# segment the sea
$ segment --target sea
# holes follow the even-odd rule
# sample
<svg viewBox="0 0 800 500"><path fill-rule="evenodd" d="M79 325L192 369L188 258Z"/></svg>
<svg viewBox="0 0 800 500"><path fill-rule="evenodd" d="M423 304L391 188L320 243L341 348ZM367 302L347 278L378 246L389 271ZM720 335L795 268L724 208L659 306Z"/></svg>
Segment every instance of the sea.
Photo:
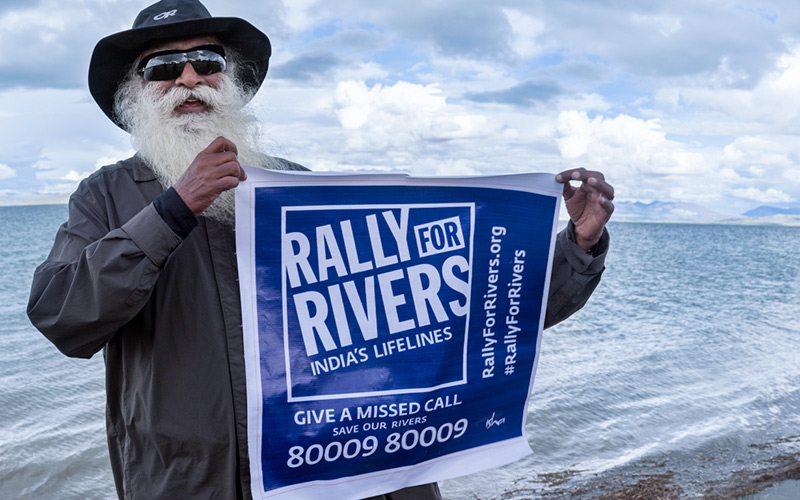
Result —
<svg viewBox="0 0 800 500"><path fill-rule="evenodd" d="M701 498L735 481L769 474L800 456L800 227L709 224L622 223L610 222L611 245L602 282L584 309L544 333L526 426L533 454L508 466L442 482L442 495L449 500L514 500L546 498L593 498L608 488L654 478L679 491L678 498ZM0 499L115 499L106 446L104 424L104 368L101 354L89 360L66 358L31 326L25 313L32 272L48 253L58 226L67 217L66 205L0 207Z"/></svg>

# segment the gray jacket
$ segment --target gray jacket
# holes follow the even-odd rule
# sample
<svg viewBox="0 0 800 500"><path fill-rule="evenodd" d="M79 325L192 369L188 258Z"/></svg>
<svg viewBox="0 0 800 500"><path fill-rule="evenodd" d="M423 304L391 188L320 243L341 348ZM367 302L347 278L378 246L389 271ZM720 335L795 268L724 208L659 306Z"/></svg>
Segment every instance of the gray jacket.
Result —
<svg viewBox="0 0 800 500"><path fill-rule="evenodd" d="M164 190L150 169L137 156L103 168L84 180L69 201L69 220L59 228L50 256L35 271L27 312L33 324L67 356L89 358L103 348L106 367L107 431L112 470L120 499L224 498L251 498L246 432L246 388L234 233L231 228L201 217L199 225L182 241L158 214L151 203ZM558 236L546 322L549 326L567 317L583 305L599 281L608 242L606 234L599 245L599 257L593 257L580 250L571 240L571 226ZM436 487L429 487L430 498L436 497Z"/></svg>

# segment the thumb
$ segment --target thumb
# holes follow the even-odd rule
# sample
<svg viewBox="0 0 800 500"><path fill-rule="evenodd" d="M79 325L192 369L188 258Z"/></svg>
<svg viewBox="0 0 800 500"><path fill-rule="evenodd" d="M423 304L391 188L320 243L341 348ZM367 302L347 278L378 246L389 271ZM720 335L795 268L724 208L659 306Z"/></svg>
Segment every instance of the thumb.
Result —
<svg viewBox="0 0 800 500"><path fill-rule="evenodd" d="M568 181L564 183L562 193L565 200L569 200L574 194L576 190L576 189L571 186L569 182L570 181Z"/></svg>

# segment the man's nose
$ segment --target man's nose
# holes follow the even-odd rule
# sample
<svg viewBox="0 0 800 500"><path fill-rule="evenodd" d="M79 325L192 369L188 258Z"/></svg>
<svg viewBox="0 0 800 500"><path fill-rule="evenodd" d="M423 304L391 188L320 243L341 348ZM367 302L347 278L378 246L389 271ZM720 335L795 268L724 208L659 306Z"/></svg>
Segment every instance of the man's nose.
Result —
<svg viewBox="0 0 800 500"><path fill-rule="evenodd" d="M181 74L175 81L176 86L182 85L188 88L192 88L202 82L202 78L195 70L191 63L186 62L184 66L183 70Z"/></svg>

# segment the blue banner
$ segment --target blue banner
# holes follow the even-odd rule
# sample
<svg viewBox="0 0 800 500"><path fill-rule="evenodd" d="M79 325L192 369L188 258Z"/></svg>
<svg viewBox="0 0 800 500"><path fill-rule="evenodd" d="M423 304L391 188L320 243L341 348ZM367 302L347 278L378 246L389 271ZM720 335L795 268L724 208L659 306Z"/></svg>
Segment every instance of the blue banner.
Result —
<svg viewBox="0 0 800 500"><path fill-rule="evenodd" d="M360 498L509 463L530 452L524 432L526 409L536 363L550 271L560 191L550 174L451 179L419 179L403 176L339 176L266 172L248 169L249 180L237 189L237 239L248 377L248 427L254 498Z"/></svg>

